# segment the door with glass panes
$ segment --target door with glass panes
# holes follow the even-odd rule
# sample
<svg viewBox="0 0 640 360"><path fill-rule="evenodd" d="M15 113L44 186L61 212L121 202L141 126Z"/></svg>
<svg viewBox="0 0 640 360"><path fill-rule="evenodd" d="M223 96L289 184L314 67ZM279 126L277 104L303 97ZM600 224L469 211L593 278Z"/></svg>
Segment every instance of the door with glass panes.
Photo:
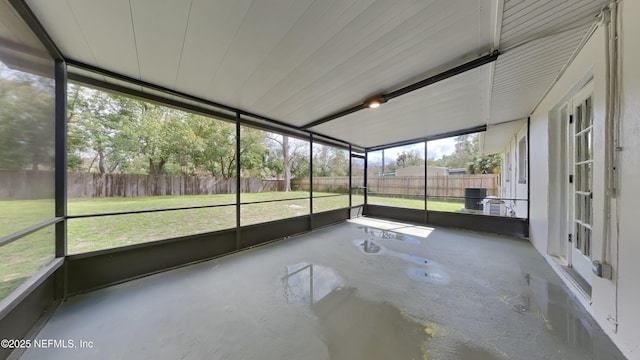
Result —
<svg viewBox="0 0 640 360"><path fill-rule="evenodd" d="M570 162L570 197L569 201L572 212L570 217L571 257L571 266L591 285L592 271L591 259L593 231L593 165L594 154L593 139L594 119L592 99L592 86L587 85L571 101L572 112L567 133L568 139L571 148L569 152Z"/></svg>

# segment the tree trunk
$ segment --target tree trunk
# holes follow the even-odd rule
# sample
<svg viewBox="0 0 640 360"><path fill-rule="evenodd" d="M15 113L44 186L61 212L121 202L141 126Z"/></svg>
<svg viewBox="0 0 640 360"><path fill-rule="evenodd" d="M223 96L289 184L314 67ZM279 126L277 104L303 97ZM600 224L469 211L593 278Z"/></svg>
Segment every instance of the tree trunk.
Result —
<svg viewBox="0 0 640 360"><path fill-rule="evenodd" d="M291 192L291 172L292 162L290 158L289 149L289 142L287 136L283 136L282 148L283 150L283 159L285 183L284 190L286 192Z"/></svg>
<svg viewBox="0 0 640 360"><path fill-rule="evenodd" d="M232 158L228 164L228 168L227 173L229 178L230 178L234 175L235 171L235 163L236 159L234 156L233 160Z"/></svg>
<svg viewBox="0 0 640 360"><path fill-rule="evenodd" d="M155 165L153 159L149 159L149 174L152 175L157 175L156 168L155 170Z"/></svg>
<svg viewBox="0 0 640 360"><path fill-rule="evenodd" d="M166 165L167 161L166 159L161 159L158 165L157 172L158 176L159 175L164 173L164 166Z"/></svg>
<svg viewBox="0 0 640 360"><path fill-rule="evenodd" d="M104 174L106 172L105 169L104 159L105 157L103 151L98 151L98 155L99 159L98 164L100 174Z"/></svg>

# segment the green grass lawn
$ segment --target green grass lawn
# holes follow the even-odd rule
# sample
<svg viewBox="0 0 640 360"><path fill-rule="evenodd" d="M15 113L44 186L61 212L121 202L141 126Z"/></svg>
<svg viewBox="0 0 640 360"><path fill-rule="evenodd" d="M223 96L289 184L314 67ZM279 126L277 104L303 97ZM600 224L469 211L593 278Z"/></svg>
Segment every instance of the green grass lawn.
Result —
<svg viewBox="0 0 640 360"><path fill-rule="evenodd" d="M14 200L0 201L0 237L5 236L32 226L54 217L55 213L55 203L53 199L41 199L37 200Z"/></svg>
<svg viewBox="0 0 640 360"><path fill-rule="evenodd" d="M92 198L68 199L68 215L77 215L161 209L208 205L231 205L219 207L81 218L68 220L68 252L72 254L219 230L234 228L236 224L235 203L235 194L214 195L136 197L130 198ZM54 249L53 225L0 248L0 300L53 259ZM310 214L308 192L241 193L241 202L256 202L274 200L286 200L273 202L241 205L241 226ZM18 201L0 201L0 223L4 235L32 226L53 216L53 202L49 200L22 200ZM313 213L348 207L349 202L348 194L315 193L313 200ZM372 204L419 209L424 209L424 200L370 196L368 201ZM429 201L429 210L460 211L463 202ZM364 203L363 195L354 195L351 202L355 205ZM305 198L294 200L285 199Z"/></svg>
<svg viewBox="0 0 640 360"><path fill-rule="evenodd" d="M103 213L193 206L230 204L231 206L122 215L69 219L68 224L68 239L69 253L77 253L188 235L226 229L235 227L235 194L216 195L186 196L170 196L122 198L72 199L68 202L69 215L82 214ZM274 200L297 199L254 204L241 205L241 226L305 215L310 214L308 192L241 193L241 202L256 202ZM328 193L314 193L313 206L314 213L348 207L349 203L349 195L339 195ZM371 203L390 206L424 209L424 202L420 200L381 197L368 197ZM429 209L444 211L460 211L461 203L441 202L429 202ZM354 196L352 200L354 204L363 203L363 196Z"/></svg>
<svg viewBox="0 0 640 360"><path fill-rule="evenodd" d="M209 205L231 205L221 207L95 217L72 219L68 220L68 239L69 253L77 253L188 235L232 228L236 226L235 207L235 194L183 196L168 196L125 198L70 199L68 203L68 214L74 215L131 211ZM251 193L241 194L241 203L275 200L287 200L267 203L247 204L241 206L241 226L310 214L308 192L273 192L269 193ZM314 212L320 212L339 208L348 207L348 195L339 195L327 193L314 193Z"/></svg>
<svg viewBox="0 0 640 360"><path fill-rule="evenodd" d="M412 199L395 197L370 196L368 198L368 203L374 205L379 205L397 207L416 209L424 209L424 200L420 199ZM433 200L429 199L428 204L428 210L450 212L460 212L464 205L464 200L451 200L447 201L441 200Z"/></svg>
<svg viewBox="0 0 640 360"><path fill-rule="evenodd" d="M55 249L55 235L54 226L52 225L5 245L0 248L0 301L39 270L50 263L54 259Z"/></svg>

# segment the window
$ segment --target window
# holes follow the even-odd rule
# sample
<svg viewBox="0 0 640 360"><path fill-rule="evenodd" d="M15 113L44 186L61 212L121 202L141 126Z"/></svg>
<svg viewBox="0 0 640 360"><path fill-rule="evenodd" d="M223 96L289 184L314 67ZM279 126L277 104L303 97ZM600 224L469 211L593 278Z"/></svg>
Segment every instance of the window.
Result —
<svg viewBox="0 0 640 360"><path fill-rule="evenodd" d="M364 190L365 192L364 181L365 161L364 157L357 157L359 154L354 153L351 161L352 165L352 171L351 175L352 183L352 187L351 191L352 197L352 205L355 206L364 205Z"/></svg>
<svg viewBox="0 0 640 360"><path fill-rule="evenodd" d="M68 253L79 253L234 228L236 224L236 126L234 122L200 115L114 93L69 83L68 88L68 187Z"/></svg>
<svg viewBox="0 0 640 360"><path fill-rule="evenodd" d="M241 220L240 225L244 226L306 215L310 214L310 206L308 185L310 144L308 140L294 137L288 135L243 125L241 129L240 148L241 182Z"/></svg>
<svg viewBox="0 0 640 360"><path fill-rule="evenodd" d="M418 143L371 152L368 155L368 176L367 191L369 204L404 208L425 209L425 142Z"/></svg>
<svg viewBox="0 0 640 360"><path fill-rule="evenodd" d="M314 143L313 150L313 212L316 213L349 207L349 154L348 150L328 145Z"/></svg>
<svg viewBox="0 0 640 360"><path fill-rule="evenodd" d="M519 140L518 147L518 182L522 184L527 183L527 140L526 136Z"/></svg>
<svg viewBox="0 0 640 360"><path fill-rule="evenodd" d="M503 168L502 173L506 182L510 182L511 180L511 154L510 152L506 152L505 158L503 160Z"/></svg>
<svg viewBox="0 0 640 360"><path fill-rule="evenodd" d="M18 17L7 2L0 2L0 290L1 301L55 258L55 226L41 224L55 216L54 192L55 188L55 130L54 63L36 37ZM20 232L33 226L43 226L28 235L20 235Z"/></svg>

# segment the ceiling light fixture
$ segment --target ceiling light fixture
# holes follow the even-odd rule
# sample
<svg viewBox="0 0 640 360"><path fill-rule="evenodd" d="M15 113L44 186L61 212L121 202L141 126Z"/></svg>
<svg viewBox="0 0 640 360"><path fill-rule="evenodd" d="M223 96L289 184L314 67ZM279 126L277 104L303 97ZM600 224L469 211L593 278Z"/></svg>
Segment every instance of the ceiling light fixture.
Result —
<svg viewBox="0 0 640 360"><path fill-rule="evenodd" d="M382 104L386 102L386 99L381 96L377 96L366 101L365 104L368 107L372 109L376 109L380 107Z"/></svg>

